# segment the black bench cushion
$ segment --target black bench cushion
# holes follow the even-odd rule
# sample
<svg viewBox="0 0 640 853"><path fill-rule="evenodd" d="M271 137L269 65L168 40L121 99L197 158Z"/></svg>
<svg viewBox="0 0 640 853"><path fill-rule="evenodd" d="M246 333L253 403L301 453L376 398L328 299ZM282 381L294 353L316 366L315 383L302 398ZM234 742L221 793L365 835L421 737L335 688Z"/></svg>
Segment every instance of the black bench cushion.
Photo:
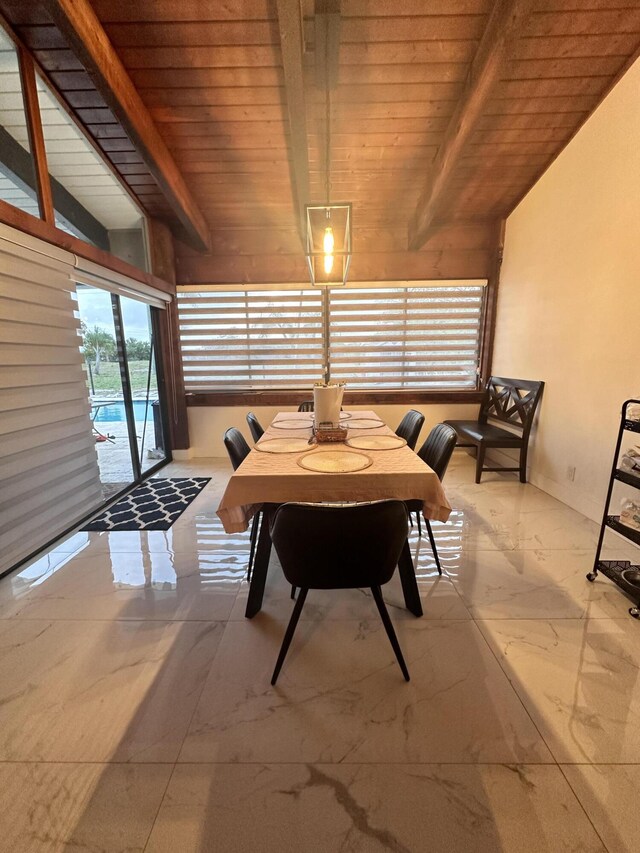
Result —
<svg viewBox="0 0 640 853"><path fill-rule="evenodd" d="M467 439L476 444L482 443L486 446L505 447L519 447L522 443L522 437L500 428L489 424L480 423L476 421L449 420L444 422L455 429L460 439Z"/></svg>

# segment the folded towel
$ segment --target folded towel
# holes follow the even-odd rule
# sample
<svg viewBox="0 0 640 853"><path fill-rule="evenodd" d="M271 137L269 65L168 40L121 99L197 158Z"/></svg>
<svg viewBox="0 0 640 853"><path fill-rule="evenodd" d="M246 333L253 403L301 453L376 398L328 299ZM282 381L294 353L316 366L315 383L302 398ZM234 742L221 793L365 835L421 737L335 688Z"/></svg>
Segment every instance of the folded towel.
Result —
<svg viewBox="0 0 640 853"><path fill-rule="evenodd" d="M632 404L626 407L626 418L630 420L639 421L640 419L640 404Z"/></svg>
<svg viewBox="0 0 640 853"><path fill-rule="evenodd" d="M619 469L627 473L640 477L640 444L626 449L620 459L618 466Z"/></svg>
<svg viewBox="0 0 640 853"><path fill-rule="evenodd" d="M629 499L624 499L621 504L620 523L633 529L640 531L640 502Z"/></svg>

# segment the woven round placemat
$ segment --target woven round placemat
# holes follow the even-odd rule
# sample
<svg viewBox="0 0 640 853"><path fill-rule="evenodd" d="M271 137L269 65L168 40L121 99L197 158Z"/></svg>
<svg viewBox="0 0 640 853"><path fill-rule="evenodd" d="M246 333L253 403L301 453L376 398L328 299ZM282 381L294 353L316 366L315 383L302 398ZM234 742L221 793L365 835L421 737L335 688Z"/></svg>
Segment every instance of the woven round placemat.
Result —
<svg viewBox="0 0 640 853"><path fill-rule="evenodd" d="M290 418L288 419L284 418L271 423L271 428L292 430L299 429L301 430L306 429L310 429L312 426L312 420L305 420Z"/></svg>
<svg viewBox="0 0 640 853"><path fill-rule="evenodd" d="M254 445L255 449L261 452L272 453L298 453L308 451L314 449L308 442L307 438L289 437L281 437L283 438L265 439Z"/></svg>
<svg viewBox="0 0 640 853"><path fill-rule="evenodd" d="M350 429L373 429L378 428L384 425L383 421L377 419L362 417L353 417L349 420L348 427Z"/></svg>
<svg viewBox="0 0 640 853"><path fill-rule="evenodd" d="M405 439L395 435L361 435L348 438L345 443L349 446L357 449L378 451L383 450L392 450L400 448L407 444Z"/></svg>
<svg viewBox="0 0 640 853"><path fill-rule="evenodd" d="M296 461L299 466L308 470L321 473L349 473L363 470L372 465L372 459L364 454L351 451L341 451L319 451L315 453L306 455Z"/></svg>

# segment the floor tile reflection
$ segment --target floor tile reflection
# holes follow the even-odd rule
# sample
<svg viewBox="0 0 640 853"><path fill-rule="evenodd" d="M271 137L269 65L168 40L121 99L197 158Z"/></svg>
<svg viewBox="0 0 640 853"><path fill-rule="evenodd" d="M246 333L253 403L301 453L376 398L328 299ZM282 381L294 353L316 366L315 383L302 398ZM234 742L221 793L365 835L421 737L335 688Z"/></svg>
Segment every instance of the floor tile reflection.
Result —
<svg viewBox="0 0 640 853"><path fill-rule="evenodd" d="M175 551L171 548L153 550L134 543L151 534L128 532L106 534L76 556L58 553L56 563L44 573L32 568L16 573L8 584L0 585L0 618L14 617L52 619L131 619L226 620L231 612L241 581L246 575L249 553L248 534L226 535L217 519L196 519L183 529L183 550ZM191 540L186 540L186 531L195 533ZM122 550L127 545L131 551Z"/></svg>
<svg viewBox="0 0 640 853"><path fill-rule="evenodd" d="M592 570L594 550L515 550L510 551L463 551L457 559L448 561L447 571L469 611L478 619L549 618L604 618L621 616L621 593L603 577L593 584L586 582L586 574Z"/></svg>
<svg viewBox="0 0 640 853"><path fill-rule="evenodd" d="M428 542L417 543L417 535L410 540L425 619L470 619L469 613L451 581L446 575L439 577ZM318 619L376 619L377 611L369 589L357 590L314 590L309 593L301 616L301 620ZM277 555L272 553L262 611L253 620L269 620L276 618L285 624L290 617L294 603L290 598L291 588L284 577ZM384 598L393 620L412 620L416 618L406 609L399 575L396 571L390 582L382 588ZM243 581L230 616L231 620L243 620L247 602L249 584Z"/></svg>

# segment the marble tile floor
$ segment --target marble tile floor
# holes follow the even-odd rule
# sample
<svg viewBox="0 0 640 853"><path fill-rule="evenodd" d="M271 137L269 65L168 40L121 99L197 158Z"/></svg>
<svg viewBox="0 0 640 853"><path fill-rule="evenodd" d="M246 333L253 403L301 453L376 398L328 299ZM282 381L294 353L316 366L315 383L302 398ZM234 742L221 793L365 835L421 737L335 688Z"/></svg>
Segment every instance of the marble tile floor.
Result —
<svg viewBox="0 0 640 853"><path fill-rule="evenodd" d="M454 510L448 524L433 524L445 574L439 577L426 539L410 536L425 613L418 621L405 610L397 576L383 590L413 679L404 683L370 597L366 591L312 592L276 689L268 683L292 604L275 555L272 559L263 611L251 621L244 619L248 534L226 536L214 512L231 470L225 460L200 460L168 466L162 474L212 476L210 484L167 533L74 533L47 554L0 583L0 849L13 853L51 851L128 851L302 853L409 851L413 853L548 853L638 850L640 843L640 626L626 614L630 602L604 578L588 584L597 535L597 525L512 475L488 475L475 486L472 459L456 451L444 484ZM639 561L633 547L611 533L607 556Z"/></svg>

